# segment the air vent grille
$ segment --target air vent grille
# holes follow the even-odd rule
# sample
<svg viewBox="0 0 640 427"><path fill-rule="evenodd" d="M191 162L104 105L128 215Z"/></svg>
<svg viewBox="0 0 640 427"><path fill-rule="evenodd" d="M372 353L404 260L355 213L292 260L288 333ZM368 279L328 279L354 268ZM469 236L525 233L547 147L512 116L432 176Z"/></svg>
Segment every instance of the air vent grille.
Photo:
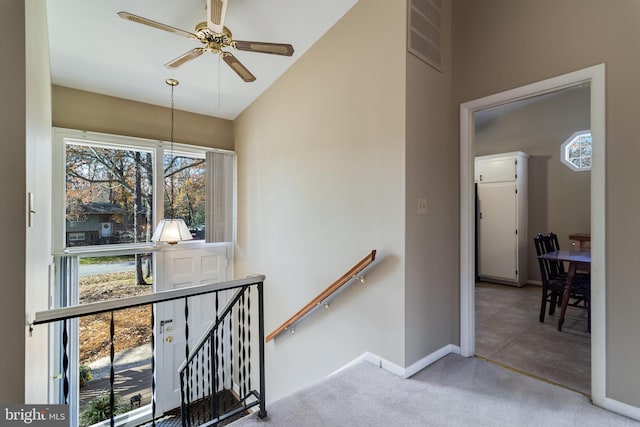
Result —
<svg viewBox="0 0 640 427"><path fill-rule="evenodd" d="M442 72L442 43L441 36L442 14L442 0L409 0L408 51L429 65Z"/></svg>

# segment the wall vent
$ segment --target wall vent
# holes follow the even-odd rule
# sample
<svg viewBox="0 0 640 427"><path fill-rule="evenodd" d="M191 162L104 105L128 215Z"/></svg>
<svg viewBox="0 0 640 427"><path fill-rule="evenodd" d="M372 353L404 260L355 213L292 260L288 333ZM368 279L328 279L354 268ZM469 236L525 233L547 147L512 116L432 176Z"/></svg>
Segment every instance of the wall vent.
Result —
<svg viewBox="0 0 640 427"><path fill-rule="evenodd" d="M442 13L442 0L409 0L408 21L408 51L429 65L442 73L442 42L441 35Z"/></svg>

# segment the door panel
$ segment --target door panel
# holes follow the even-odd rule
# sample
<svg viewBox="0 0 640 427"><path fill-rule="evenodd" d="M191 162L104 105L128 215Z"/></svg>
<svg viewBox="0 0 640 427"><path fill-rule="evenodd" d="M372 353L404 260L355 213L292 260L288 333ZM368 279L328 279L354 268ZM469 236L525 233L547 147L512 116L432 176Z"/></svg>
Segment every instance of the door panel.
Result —
<svg viewBox="0 0 640 427"><path fill-rule="evenodd" d="M479 275L512 281L517 280L517 256L518 244L516 231L517 227L517 199L515 181L505 183L495 183L478 185L479 207L480 216L478 233L479 245Z"/></svg>
<svg viewBox="0 0 640 427"><path fill-rule="evenodd" d="M162 373L158 377L158 405L164 411L180 406L180 381L177 369L185 359L186 350L185 327L185 299L163 304L158 310L158 371ZM162 256L161 289L157 290L167 290L231 280L229 261L231 247L221 247L190 249L173 249L165 251ZM212 294L189 298L188 307L188 315L189 351L196 344L202 334L206 332L215 318L215 296ZM228 295L219 295L218 302L219 307L225 305ZM160 327L160 321L170 321L164 328Z"/></svg>

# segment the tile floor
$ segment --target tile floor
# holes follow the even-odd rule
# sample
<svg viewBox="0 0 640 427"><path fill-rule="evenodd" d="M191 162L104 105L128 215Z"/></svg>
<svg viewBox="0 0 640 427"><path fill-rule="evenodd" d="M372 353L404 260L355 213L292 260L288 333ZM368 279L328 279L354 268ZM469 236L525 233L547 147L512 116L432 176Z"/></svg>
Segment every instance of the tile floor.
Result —
<svg viewBox="0 0 640 427"><path fill-rule="evenodd" d="M562 332L556 331L559 309L554 316L546 316L544 324L539 322L541 290L538 286L528 285L521 288L481 282L476 285L476 354L482 357L586 394L590 394L590 335L587 331L587 323L586 310L568 307L565 319Z"/></svg>

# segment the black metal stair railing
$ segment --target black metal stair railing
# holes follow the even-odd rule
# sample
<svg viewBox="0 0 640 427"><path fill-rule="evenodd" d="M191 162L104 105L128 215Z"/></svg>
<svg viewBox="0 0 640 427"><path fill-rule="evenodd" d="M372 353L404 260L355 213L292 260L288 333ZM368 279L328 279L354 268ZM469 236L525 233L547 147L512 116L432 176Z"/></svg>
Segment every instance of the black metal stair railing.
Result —
<svg viewBox="0 0 640 427"><path fill-rule="evenodd" d="M179 369L182 404L182 423L183 427L202 426L215 426L224 421L247 414L249 409L258 406L258 416L262 418L266 417L264 390L264 340L262 283L245 286L237 290L222 310L218 311L219 302L217 296L215 302L217 315L214 323L190 352L187 347L188 357ZM257 299L257 309L258 325L257 341L252 343L252 300ZM258 370L252 369L252 347L258 346ZM188 310L184 310L188 325Z"/></svg>
<svg viewBox="0 0 640 427"><path fill-rule="evenodd" d="M183 299L185 303L185 360L179 370L182 387L182 426L213 426L232 417L246 413L250 408L258 407L258 416L263 418L267 415L265 404L263 287L264 275L225 282L195 286L133 297L55 309L35 313L35 319L29 327L58 321L62 322L61 348L62 352L62 365L63 403L69 403L71 383L69 352L69 320L92 314L109 313L111 318L109 336L111 366L109 383L110 425L115 427L114 360L114 344L118 338L113 319L114 312L138 306L151 305L151 325L155 324L155 304ZM213 293L215 300L215 320L208 332L198 341L193 350L189 351L189 299ZM257 325L252 325L251 300L257 298L258 335L257 339L258 353L258 372L252 371L251 330ZM152 425L155 425L156 411L156 369L155 356L151 356L152 390L151 413ZM219 310L219 294L230 290L234 293L225 306ZM154 344L155 330L153 326L152 331L152 354ZM257 383L257 390L251 387Z"/></svg>

